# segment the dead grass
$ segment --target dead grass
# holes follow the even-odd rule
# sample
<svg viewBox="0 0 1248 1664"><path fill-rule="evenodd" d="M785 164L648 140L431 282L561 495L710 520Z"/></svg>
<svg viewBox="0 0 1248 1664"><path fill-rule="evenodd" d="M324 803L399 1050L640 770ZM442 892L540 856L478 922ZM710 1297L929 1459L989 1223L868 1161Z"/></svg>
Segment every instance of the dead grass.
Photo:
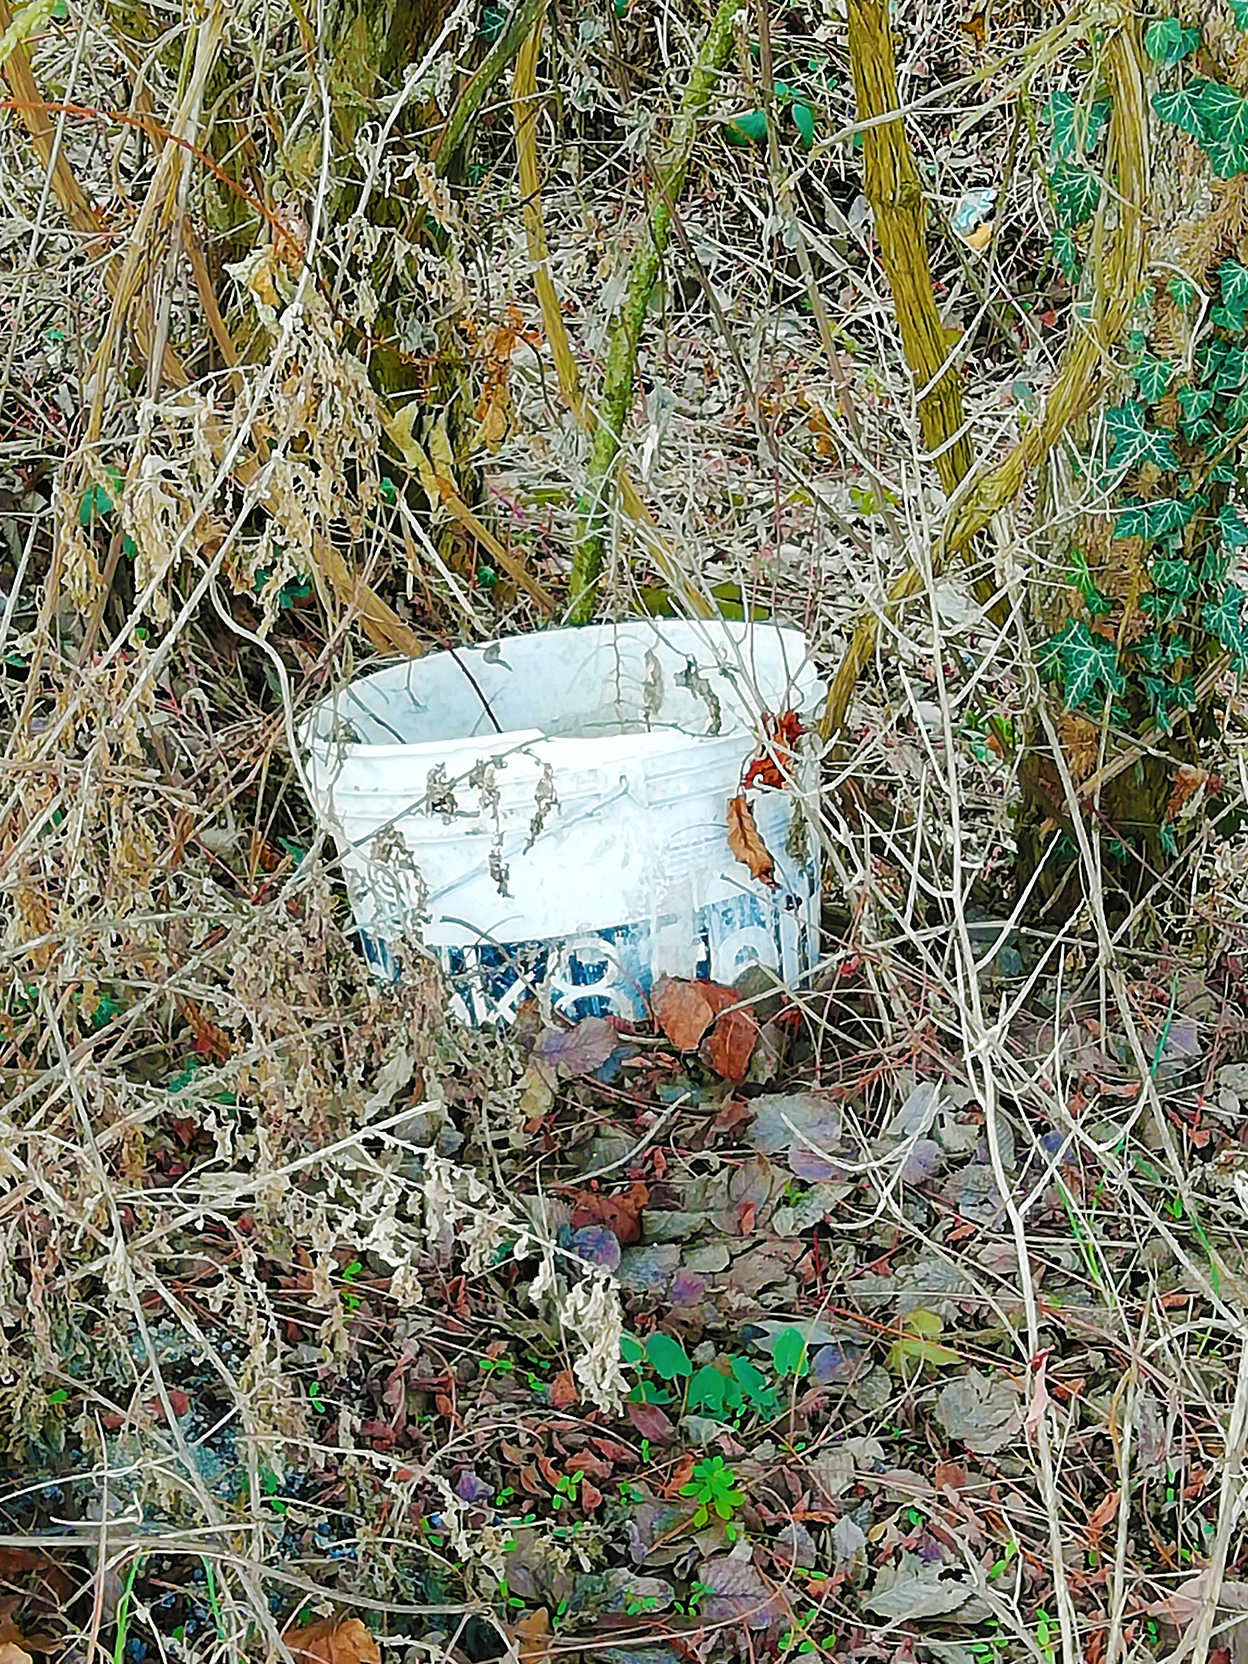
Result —
<svg viewBox="0 0 1248 1664"><path fill-rule="evenodd" d="M825 963L813 987L775 1011L783 1071L740 1095L648 1033L612 1083L573 1081L535 1104L525 1031L495 1038L448 1027L436 974L415 954L398 988L373 983L351 939L343 889L300 786L295 716L381 653L538 627L543 593L562 601L586 445L544 342L502 88L480 124L472 189L439 183L427 152L477 21L458 12L408 74L404 102L361 99L299 8L161 18L146 40L71 7L28 41L54 150L100 224L66 221L66 188L11 119L0 150L0 304L5 322L0 830L0 1616L1 1649L131 1661L299 1654L294 1617L357 1613L390 1654L487 1656L493 1624L545 1609L560 1633L517 1629L525 1664L571 1650L642 1664L723 1654L1119 1664L1185 1637L1196 1662L1241 1636L1244 1301L1244 723L1228 687L1219 798L1197 804L1189 855L1130 914L1108 912L1088 848L1088 905L1066 926L1027 925L1008 899L1013 777L987 738L1035 697L1017 601L1025 569L1061 581L1060 553L1019 508L995 523L996 580L1014 609L1005 632L987 628L959 581L931 577L880 641L828 779L820 827L830 879ZM821 666L834 666L860 607L933 541L945 510L920 457L887 294L861 210L841 23L772 18L774 71L809 98L819 129L807 152L784 105L768 150L727 145L717 120L753 108L759 68L744 45L699 145L644 346L626 467L655 524L614 521L608 613L624 617L673 593L742 600L805 626ZM1022 13L993 14L988 40L947 12L901 7L900 78L931 204L938 296L980 454L1002 456L1056 375L1066 295L1050 280L1030 145L1001 100L1027 68L1034 100L1078 77L1075 23L1042 39ZM536 139L550 276L589 401L654 155L700 37L693 9L549 17ZM668 1333L694 1362L751 1365L777 1392L734 1416L601 1408L584 1369L621 1317L636 1336ZM526 589L408 480L385 426L410 398L425 454L533 581ZM480 493L443 449L447 361L459 355L472 396ZM939 229L965 188L999 188L999 231L984 261ZM717 1453L736 1476L738 1544L683 1491ZM599 1227L621 1242L620 1303L577 1257ZM376 393L387 331L412 374L402 400ZM797 1326L812 1374L781 1370L773 1334ZM400 224L372 223L363 194L421 206ZM333 1664L368 1656L353 1630Z"/></svg>

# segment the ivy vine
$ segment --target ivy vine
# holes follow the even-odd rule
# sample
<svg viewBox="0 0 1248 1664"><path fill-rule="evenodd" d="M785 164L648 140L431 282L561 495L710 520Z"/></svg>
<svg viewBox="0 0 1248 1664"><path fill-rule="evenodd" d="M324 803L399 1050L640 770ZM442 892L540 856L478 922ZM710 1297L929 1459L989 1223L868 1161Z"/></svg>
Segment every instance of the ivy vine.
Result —
<svg viewBox="0 0 1248 1664"><path fill-rule="evenodd" d="M1138 328L1128 340L1132 386L1123 401L1106 410L1087 468L1088 479L1103 490L1113 515L1110 560L1097 562L1101 575L1115 567L1139 576L1134 588L1120 581L1112 601L1082 550L1075 554L1066 578L1075 598L1074 613L1040 650L1041 673L1056 686L1068 711L1136 730L1148 724L1165 734L1197 703L1196 684L1203 669L1223 650L1237 671L1248 668L1248 622L1245 593L1232 577L1238 551L1248 545L1248 527L1233 499L1243 480L1243 442L1248 433L1248 266L1224 258L1215 271L1159 278L1152 298L1141 297L1141 313L1155 312L1166 296L1185 324L1149 334ZM1248 99L1233 87L1192 72L1189 61L1200 47L1200 31L1168 16L1148 24L1143 41L1163 83L1150 100L1157 117L1191 136L1221 179L1248 172ZM1060 91L1046 105L1054 261L1073 287L1079 283L1089 232L1107 189L1102 149L1110 104L1096 91L1081 100ZM1248 0L1229 0L1237 27L1248 30ZM1175 357L1174 339L1185 331L1193 344ZM1161 826L1162 845L1174 850L1173 828Z"/></svg>

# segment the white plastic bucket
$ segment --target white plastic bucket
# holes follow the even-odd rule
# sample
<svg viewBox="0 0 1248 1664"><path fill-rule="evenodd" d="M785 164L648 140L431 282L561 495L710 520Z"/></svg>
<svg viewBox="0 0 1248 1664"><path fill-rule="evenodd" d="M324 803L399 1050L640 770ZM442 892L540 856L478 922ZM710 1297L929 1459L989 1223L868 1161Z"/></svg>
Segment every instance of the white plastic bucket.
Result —
<svg viewBox="0 0 1248 1664"><path fill-rule="evenodd" d="M519 1002L546 984L556 1009L572 1017L613 1014L640 1020L650 983L661 973L730 983L752 961L795 983L818 958L819 840L799 805L816 801L817 762L799 746L795 790L757 789L750 794L758 828L775 863L775 888L754 879L728 848L726 813L763 733L761 714L794 711L809 725L824 693L800 631L767 625L657 620L538 633L445 652L393 666L353 684L316 708L300 727L315 808L336 841L365 952L379 976L397 977L394 949L404 936L435 952L451 981L458 1015L476 1025L511 1019Z"/></svg>

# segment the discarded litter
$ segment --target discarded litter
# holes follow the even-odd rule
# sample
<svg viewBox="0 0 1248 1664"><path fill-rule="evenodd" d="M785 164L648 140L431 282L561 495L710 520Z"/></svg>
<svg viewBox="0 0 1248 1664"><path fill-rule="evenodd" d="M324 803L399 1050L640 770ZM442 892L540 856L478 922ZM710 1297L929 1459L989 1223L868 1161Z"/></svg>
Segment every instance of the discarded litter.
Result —
<svg viewBox="0 0 1248 1664"><path fill-rule="evenodd" d="M823 692L800 631L755 623L648 621L542 633L457 649L387 668L350 686L316 708L300 727L314 807L335 841L364 951L378 976L396 979L403 940L433 950L448 975L458 1016L477 1025L511 1019L519 1003L545 983L556 1009L570 1016L644 1017L643 995L660 973L730 983L751 962L768 967L792 985L818 958L819 868L818 836L807 818L817 798L818 761L808 739L781 753L773 721L770 748L786 772L785 786L752 785L747 798L753 826L775 865L769 882L736 857L729 841L728 804L745 802L741 779L767 731L761 717L791 712L808 728Z"/></svg>
<svg viewBox="0 0 1248 1664"><path fill-rule="evenodd" d="M973 249L978 250L985 248L992 235L997 192L992 188L982 188L965 192L955 207L951 220L952 227L956 234Z"/></svg>

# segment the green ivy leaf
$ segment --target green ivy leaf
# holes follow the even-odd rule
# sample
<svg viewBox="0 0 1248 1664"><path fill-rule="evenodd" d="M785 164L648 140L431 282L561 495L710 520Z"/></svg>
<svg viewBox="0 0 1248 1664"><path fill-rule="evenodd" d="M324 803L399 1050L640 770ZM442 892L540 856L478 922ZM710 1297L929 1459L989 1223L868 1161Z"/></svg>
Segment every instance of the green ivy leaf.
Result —
<svg viewBox="0 0 1248 1664"><path fill-rule="evenodd" d="M1103 685L1111 694L1125 691L1125 680L1117 666L1117 654L1113 643L1091 633L1083 620L1070 620L1062 631L1045 644L1041 654L1041 666L1047 675L1060 675L1067 710L1090 704L1097 689Z"/></svg>
<svg viewBox="0 0 1248 1664"><path fill-rule="evenodd" d="M1193 594L1199 586L1199 577L1186 560L1179 558L1162 558L1151 562L1149 575L1155 589L1185 600Z"/></svg>
<svg viewBox="0 0 1248 1664"><path fill-rule="evenodd" d="M1248 101L1232 89L1217 83L1209 83L1208 88L1202 96L1202 104L1208 111L1217 113L1210 116L1211 136L1232 149L1243 150L1248 146Z"/></svg>
<svg viewBox="0 0 1248 1664"><path fill-rule="evenodd" d="M1177 367L1172 361L1166 361L1145 355L1136 364L1133 371L1140 394L1146 403L1156 403L1163 397Z"/></svg>
<svg viewBox="0 0 1248 1664"><path fill-rule="evenodd" d="M1098 99L1087 109L1068 92L1058 91L1051 94L1042 116L1051 126L1050 162L1068 160L1080 152L1090 151L1095 145L1108 117L1110 106L1107 99Z"/></svg>
<svg viewBox="0 0 1248 1664"><path fill-rule="evenodd" d="M622 1333L620 1340L620 1348L622 1361L629 1365L635 1365L641 1362L645 1355L645 1349L637 1339L628 1333Z"/></svg>
<svg viewBox="0 0 1248 1664"><path fill-rule="evenodd" d="M647 1362L663 1380L673 1381L678 1377L690 1377L693 1372L692 1365L683 1347L673 1338L660 1331L655 1331L647 1339L645 1349Z"/></svg>
<svg viewBox="0 0 1248 1664"><path fill-rule="evenodd" d="M1248 659L1248 640L1240 617L1245 593L1234 584L1228 584L1220 598L1205 605L1201 613L1201 623L1233 657L1237 668L1241 668Z"/></svg>
<svg viewBox="0 0 1248 1664"><path fill-rule="evenodd" d="M1169 434L1164 429L1148 429L1145 424L1144 405L1134 401L1105 411L1106 432L1115 445L1107 466L1113 472L1133 467L1150 460L1165 471L1177 471L1178 463L1173 451Z"/></svg>
<svg viewBox="0 0 1248 1664"><path fill-rule="evenodd" d="M1156 672L1166 668L1177 660L1186 656L1187 648L1179 637L1171 637L1163 642L1162 638L1154 631L1135 644L1134 651L1151 671Z"/></svg>
<svg viewBox="0 0 1248 1664"><path fill-rule="evenodd" d="M1175 594L1159 592L1143 596L1140 600L1140 610L1144 615L1152 618L1157 626L1174 622L1184 615L1184 600Z"/></svg>
<svg viewBox="0 0 1248 1664"><path fill-rule="evenodd" d="M1228 0L1228 4L1237 27L1241 29L1248 29L1248 0Z"/></svg>
<svg viewBox="0 0 1248 1664"><path fill-rule="evenodd" d="M1115 521L1114 538L1137 536L1153 540L1175 530L1181 530L1194 516L1204 500L1198 497L1181 500L1172 497L1140 502L1132 501L1127 503Z"/></svg>
<svg viewBox="0 0 1248 1664"><path fill-rule="evenodd" d="M1201 384L1208 384L1216 375L1219 368L1229 349L1228 344L1210 337L1198 348L1196 361Z"/></svg>
<svg viewBox="0 0 1248 1664"><path fill-rule="evenodd" d="M1078 147L1075 127L1076 101L1069 92L1057 91L1050 95L1043 112L1043 119L1051 126L1050 161L1066 160L1073 155Z"/></svg>
<svg viewBox="0 0 1248 1664"><path fill-rule="evenodd" d="M1231 556L1225 549L1209 547L1205 552L1201 568L1201 583L1211 585L1224 584L1232 562Z"/></svg>
<svg viewBox="0 0 1248 1664"><path fill-rule="evenodd" d="M1218 526L1224 545L1231 550L1240 548L1248 543L1248 528L1231 504L1225 504L1219 511Z"/></svg>
<svg viewBox="0 0 1248 1664"><path fill-rule="evenodd" d="M1207 419L1207 415L1213 404L1215 395L1212 388L1181 387L1176 391L1181 413L1181 426L1184 437L1191 443L1196 443L1214 431L1212 422Z"/></svg>
<svg viewBox="0 0 1248 1664"><path fill-rule="evenodd" d="M1057 164L1050 175L1050 182L1060 225L1072 229L1092 218L1099 203L1102 188L1100 178L1088 169L1062 162Z"/></svg>
<svg viewBox="0 0 1248 1664"><path fill-rule="evenodd" d="M803 148L810 150L813 144L815 123L813 112L807 104L800 102L794 102L792 106L792 114L795 126L797 127Z"/></svg>
<svg viewBox="0 0 1248 1664"><path fill-rule="evenodd" d="M1068 283L1073 287L1077 282L1080 274L1081 266L1077 244L1071 231L1064 227L1059 227L1054 232L1052 242L1052 251L1054 262Z"/></svg>
<svg viewBox="0 0 1248 1664"><path fill-rule="evenodd" d="M1173 90L1155 93L1151 100L1154 111L1163 120L1175 125L1200 142L1207 137L1206 126L1207 119L1201 101L1201 89L1209 83L1196 80Z"/></svg>
<svg viewBox="0 0 1248 1664"><path fill-rule="evenodd" d="M1164 67L1176 64L1195 50L1199 43L1199 31L1195 28L1184 28L1175 17L1167 17L1147 25L1144 36L1145 50L1152 59Z"/></svg>
<svg viewBox="0 0 1248 1664"><path fill-rule="evenodd" d="M1172 277L1168 285L1167 292L1175 304L1182 310L1188 310L1196 300L1198 291L1195 284L1189 280L1176 275ZM1248 0L1244 2L1248 6Z"/></svg>
<svg viewBox="0 0 1248 1664"><path fill-rule="evenodd" d="M1235 261L1227 259L1221 263L1218 272L1221 296L1224 305L1235 307L1242 313L1248 308L1248 268Z"/></svg>
<svg viewBox="0 0 1248 1664"><path fill-rule="evenodd" d="M1195 702L1195 694L1191 676L1184 677L1178 682L1172 682L1164 678L1144 674L1139 678L1150 703L1155 724L1165 733L1172 729L1172 714L1181 709L1192 709Z"/></svg>

